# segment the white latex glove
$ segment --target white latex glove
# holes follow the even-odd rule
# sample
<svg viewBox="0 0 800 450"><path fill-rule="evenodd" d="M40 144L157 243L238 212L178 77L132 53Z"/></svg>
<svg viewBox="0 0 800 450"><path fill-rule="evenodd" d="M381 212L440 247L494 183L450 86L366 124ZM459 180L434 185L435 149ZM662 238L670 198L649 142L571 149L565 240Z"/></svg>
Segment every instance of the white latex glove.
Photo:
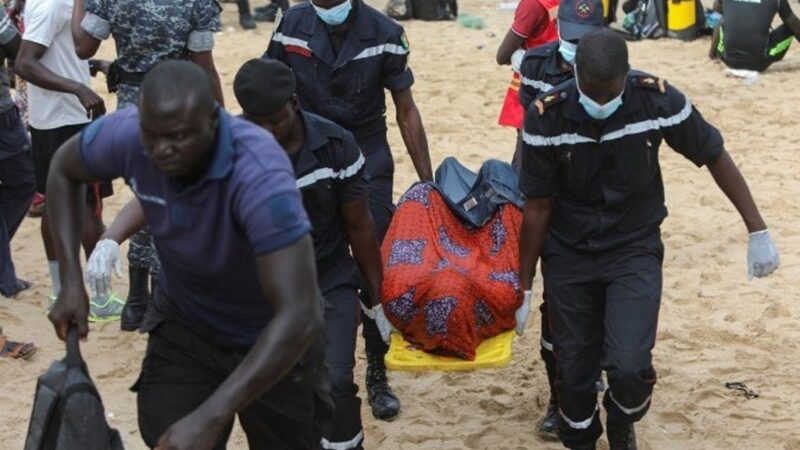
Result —
<svg viewBox="0 0 800 450"><path fill-rule="evenodd" d="M110 289L111 283L111 273L114 272L117 278L121 278L123 269L119 251L119 244L113 240L107 239L103 239L97 243L87 262L85 274L92 298L101 297L105 297Z"/></svg>
<svg viewBox="0 0 800 450"><path fill-rule="evenodd" d="M749 234L748 253L747 257L748 275L748 280L752 280L753 277L764 277L775 271L779 266L779 254L767 229L755 232Z"/></svg>
<svg viewBox="0 0 800 450"><path fill-rule="evenodd" d="M516 325L516 333L518 336L522 336L524 331L527 319L529 313L532 294L532 290L525 290L524 293L524 297L522 305L517 309L515 313Z"/></svg>
<svg viewBox="0 0 800 450"><path fill-rule="evenodd" d="M375 321L382 338L388 345L390 342L390 336L391 332L396 330L386 316L380 304L374 306L370 309L366 308L362 302L362 309L366 316Z"/></svg>
<svg viewBox="0 0 800 450"><path fill-rule="evenodd" d="M513 53L511 57L511 67L514 72L519 73L524 56L526 52L525 50L520 48Z"/></svg>

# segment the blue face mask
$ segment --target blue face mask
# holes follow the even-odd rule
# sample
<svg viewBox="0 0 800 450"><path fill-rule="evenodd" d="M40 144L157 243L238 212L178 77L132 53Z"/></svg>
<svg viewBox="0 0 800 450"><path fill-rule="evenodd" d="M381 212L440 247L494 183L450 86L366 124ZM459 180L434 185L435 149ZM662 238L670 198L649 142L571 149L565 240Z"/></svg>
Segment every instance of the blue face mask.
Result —
<svg viewBox="0 0 800 450"><path fill-rule="evenodd" d="M351 0L346 0L345 2L328 9L321 8L315 5L312 0L311 3L317 14L320 19L327 24L333 26L338 26L345 22L352 8Z"/></svg>
<svg viewBox="0 0 800 450"><path fill-rule="evenodd" d="M577 72L577 65L575 69L576 75L575 80L579 94L579 102L582 106L588 115L597 120L604 120L612 115L623 104L622 97L624 93L624 89L618 96L606 103L601 105L583 93L580 88Z"/></svg>
<svg viewBox="0 0 800 450"><path fill-rule="evenodd" d="M570 65L574 65L577 48L577 44L571 43L571 42L560 39L559 48L558 50L563 59Z"/></svg>

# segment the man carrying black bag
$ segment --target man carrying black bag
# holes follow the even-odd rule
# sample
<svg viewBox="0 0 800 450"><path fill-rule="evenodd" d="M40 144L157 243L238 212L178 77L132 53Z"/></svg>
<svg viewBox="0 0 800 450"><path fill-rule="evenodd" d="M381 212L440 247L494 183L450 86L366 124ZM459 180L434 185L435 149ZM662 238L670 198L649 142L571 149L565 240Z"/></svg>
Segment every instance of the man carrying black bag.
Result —
<svg viewBox="0 0 800 450"><path fill-rule="evenodd" d="M122 450L123 446L118 431L109 427L106 421L104 408L97 390L89 375L87 367L80 354L78 335L76 327L70 327L67 337L67 350L65 358L54 362L48 370L38 378L33 410L24 450L70 450L74 449L97 450Z"/></svg>

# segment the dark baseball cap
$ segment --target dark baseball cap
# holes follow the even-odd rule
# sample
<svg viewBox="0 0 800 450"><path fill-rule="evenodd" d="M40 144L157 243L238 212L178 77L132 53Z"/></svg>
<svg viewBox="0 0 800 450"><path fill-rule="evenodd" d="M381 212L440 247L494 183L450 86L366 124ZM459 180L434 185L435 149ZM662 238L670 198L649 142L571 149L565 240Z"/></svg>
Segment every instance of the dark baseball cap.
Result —
<svg viewBox="0 0 800 450"><path fill-rule="evenodd" d="M295 92L295 78L291 69L285 64L276 60L251 59L242 66L235 76L233 87L236 98L245 113L254 116L266 116L272 114L287 104Z"/></svg>
<svg viewBox="0 0 800 450"><path fill-rule="evenodd" d="M557 16L560 39L571 41L578 40L589 32L596 31L602 28L604 24L604 14L602 0L561 0L559 7Z"/></svg>

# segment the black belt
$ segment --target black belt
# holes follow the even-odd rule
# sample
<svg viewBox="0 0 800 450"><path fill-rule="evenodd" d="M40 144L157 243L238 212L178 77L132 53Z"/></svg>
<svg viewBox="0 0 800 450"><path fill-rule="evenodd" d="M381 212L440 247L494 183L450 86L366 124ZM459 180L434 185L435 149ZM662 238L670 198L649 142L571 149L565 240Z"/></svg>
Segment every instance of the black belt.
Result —
<svg viewBox="0 0 800 450"><path fill-rule="evenodd" d="M119 75L119 80L120 84L124 84L136 86L140 85L146 73L142 72L127 72L123 70L120 70Z"/></svg>

